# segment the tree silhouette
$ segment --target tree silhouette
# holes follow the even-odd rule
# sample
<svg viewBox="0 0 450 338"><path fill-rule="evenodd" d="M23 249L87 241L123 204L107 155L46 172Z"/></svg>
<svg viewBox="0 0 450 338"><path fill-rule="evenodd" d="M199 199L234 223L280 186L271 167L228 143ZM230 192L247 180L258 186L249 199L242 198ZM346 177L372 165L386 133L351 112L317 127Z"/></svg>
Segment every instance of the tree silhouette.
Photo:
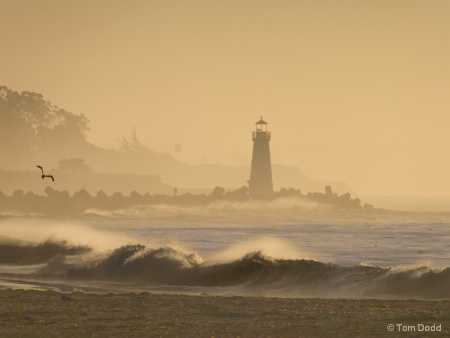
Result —
<svg viewBox="0 0 450 338"><path fill-rule="evenodd" d="M126 153L141 153L145 151L149 151L149 150L145 145L141 143L137 136L136 129L134 126L131 129L129 138L128 139L124 137L123 138L120 142L120 150Z"/></svg>
<svg viewBox="0 0 450 338"><path fill-rule="evenodd" d="M176 155L177 161L178 159L179 153L180 153L182 149L182 145L180 143L176 143L178 144L175 144L174 151L175 149Z"/></svg>
<svg viewBox="0 0 450 338"><path fill-rule="evenodd" d="M37 93L24 91L19 93L10 89L5 86L0 86L0 155L3 159L5 164L20 164L23 160L40 151L54 150L56 148L60 149L66 146L71 147L86 143L86 136L89 129L88 125L89 121L83 114L77 115L60 108L45 100L41 94Z"/></svg>
<svg viewBox="0 0 450 338"><path fill-rule="evenodd" d="M83 114L77 115L60 108L54 105L49 101L45 101L42 95L38 93L24 91L20 93L9 89L5 86L0 86L0 108L1 116L7 117L6 122L21 121L25 123L32 131L36 136L40 136L43 130L55 130L62 127L66 131L73 129L81 138L85 138L89 129L88 125L89 121Z"/></svg>

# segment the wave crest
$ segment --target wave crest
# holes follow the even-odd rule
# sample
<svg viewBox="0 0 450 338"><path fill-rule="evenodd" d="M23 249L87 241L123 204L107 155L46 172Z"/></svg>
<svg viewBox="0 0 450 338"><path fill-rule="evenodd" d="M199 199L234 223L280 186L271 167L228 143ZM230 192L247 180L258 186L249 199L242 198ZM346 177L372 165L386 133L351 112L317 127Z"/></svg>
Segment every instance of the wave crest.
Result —
<svg viewBox="0 0 450 338"><path fill-rule="evenodd" d="M91 248L87 246L81 246L71 245L64 241L58 241L48 240L38 244L27 244L5 243L0 243L0 264L5 264L28 265L44 263L59 255L63 256L70 255L80 255L91 251Z"/></svg>
<svg viewBox="0 0 450 338"><path fill-rule="evenodd" d="M450 298L450 268L442 270L432 270L426 267L421 267L400 271L380 267L363 265L355 266L344 266L303 259L288 260L284 259L271 259L259 251L249 253L236 260L228 262L204 263L196 253L190 253L170 247L151 249L139 244L123 246L111 252L107 256L88 263L83 266L73 267L68 270L67 275L70 279L101 280L142 283L149 285L163 285L221 287L238 287L246 293L300 297L400 297L437 298Z"/></svg>

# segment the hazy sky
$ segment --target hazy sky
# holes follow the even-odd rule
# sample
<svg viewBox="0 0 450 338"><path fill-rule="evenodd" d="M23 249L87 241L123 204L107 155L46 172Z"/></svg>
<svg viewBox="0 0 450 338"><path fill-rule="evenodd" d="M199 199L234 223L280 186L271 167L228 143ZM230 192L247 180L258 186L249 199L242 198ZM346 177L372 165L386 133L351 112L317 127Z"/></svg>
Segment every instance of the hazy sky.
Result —
<svg viewBox="0 0 450 338"><path fill-rule="evenodd" d="M184 1L45 0L0 0L0 82L13 90L38 92L60 107L75 113L84 113L91 122L90 142L107 147L118 147L118 139L127 135L134 125L142 142L155 150L173 152L175 143L183 144L180 160L193 164L202 163L250 165L252 148L251 133L261 114L267 120L272 134L271 149L273 162L298 166L309 178L344 181L361 195L450 195L450 1L423 0L289 1L240 0Z"/></svg>

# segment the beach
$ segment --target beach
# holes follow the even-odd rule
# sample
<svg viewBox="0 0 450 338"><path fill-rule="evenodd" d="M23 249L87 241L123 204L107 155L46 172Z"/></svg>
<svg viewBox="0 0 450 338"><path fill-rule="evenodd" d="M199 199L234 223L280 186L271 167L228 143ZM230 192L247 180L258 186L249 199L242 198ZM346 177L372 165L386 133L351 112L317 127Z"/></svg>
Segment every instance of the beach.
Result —
<svg viewBox="0 0 450 338"><path fill-rule="evenodd" d="M245 337L437 337L448 336L450 331L450 300L407 300L276 298L231 296L186 295L147 293L116 293L101 294L76 292L70 293L62 293L51 291L5 289L0 291L0 336L5 337L50 337L54 336L75 337ZM388 331L388 324L392 324L393 332Z"/></svg>

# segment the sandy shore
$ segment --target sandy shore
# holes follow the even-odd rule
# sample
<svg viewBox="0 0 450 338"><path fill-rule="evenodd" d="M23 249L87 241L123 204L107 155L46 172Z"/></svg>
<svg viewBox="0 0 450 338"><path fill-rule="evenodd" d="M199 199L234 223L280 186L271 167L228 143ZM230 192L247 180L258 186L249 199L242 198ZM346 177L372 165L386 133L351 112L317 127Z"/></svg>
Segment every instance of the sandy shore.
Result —
<svg viewBox="0 0 450 338"><path fill-rule="evenodd" d="M336 299L307 299L195 296L164 294L136 293L116 294L95 294L75 292L67 294L50 291L20 290L5 289L0 291L0 336L5 337L69 336L90 337L159 337L366 337L438 337L449 336L450 328L450 300L434 301L406 300L358 300ZM431 331L434 324L441 325L441 331L435 332L425 331L428 327ZM388 324L394 324L394 332L387 331Z"/></svg>

